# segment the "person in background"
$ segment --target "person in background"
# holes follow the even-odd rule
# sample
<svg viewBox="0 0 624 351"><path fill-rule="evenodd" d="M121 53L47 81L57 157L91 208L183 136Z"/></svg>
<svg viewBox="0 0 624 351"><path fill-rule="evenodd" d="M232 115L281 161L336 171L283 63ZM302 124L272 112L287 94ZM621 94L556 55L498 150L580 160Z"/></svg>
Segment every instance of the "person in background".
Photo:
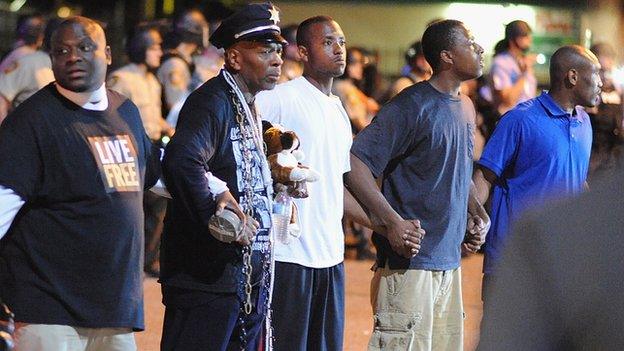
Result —
<svg viewBox="0 0 624 351"><path fill-rule="evenodd" d="M535 97L537 89L537 81L533 70L533 66L535 62L535 55L527 54L532 44L532 30L526 22L519 20L515 20L506 25L505 30L505 38L497 46L496 52L501 52L494 56L490 72L490 83L493 103L496 110L501 117L506 112L518 104Z"/></svg>
<svg viewBox="0 0 624 351"><path fill-rule="evenodd" d="M416 41L408 48L404 55L406 64L410 67L409 73L401 77L394 82L391 87L388 95L388 99L392 98L404 89L418 82L429 79L431 75L431 68L424 56L422 49L422 45L420 41Z"/></svg>
<svg viewBox="0 0 624 351"><path fill-rule="evenodd" d="M16 40L13 46L13 50L6 55L0 62L0 72L4 73L8 73L16 68L15 63L19 58L36 52L41 46L43 42L44 36L45 21L42 15L38 14L32 15L23 15L18 18L16 30Z"/></svg>
<svg viewBox="0 0 624 351"><path fill-rule="evenodd" d="M52 34L61 22L60 18L51 18L47 23L44 32L44 37L42 49L18 58L13 63L13 68L5 72L0 72L0 124L10 111L15 108L22 102L39 90L54 80L50 58L50 39Z"/></svg>
<svg viewBox="0 0 624 351"><path fill-rule="evenodd" d="M161 115L161 86L153 72L158 69L163 53L161 47L162 40L158 31L145 23L136 27L126 44L126 53L130 63L110 73L107 82L108 87L130 98L139 109L145 130L147 134L153 142L159 141L162 136L172 136L174 131L172 127L168 125Z"/></svg>
<svg viewBox="0 0 624 351"><path fill-rule="evenodd" d="M224 61L223 50L217 48L208 41L208 45L199 50L195 55L191 55L195 66L195 72L197 79L199 85L218 75L223 67ZM210 2L204 2L203 11L202 11L208 24L209 29L208 33L214 32L218 27L223 19L228 17L234 12L220 2L212 1Z"/></svg>
<svg viewBox="0 0 624 351"><path fill-rule="evenodd" d="M110 74L107 81L108 88L116 91L127 97L138 107L145 131L148 136L153 143L159 143L163 136L171 137L175 131L163 118L161 112L161 86L153 72L159 67L162 54L161 44L162 40L160 34L155 28L148 25L138 25L126 43L126 52L130 63L118 69ZM158 261L159 247L167 200L151 192L145 192L144 197L145 227L145 261L144 268L145 272L153 276L159 276Z"/></svg>
<svg viewBox="0 0 624 351"><path fill-rule="evenodd" d="M351 122L353 132L355 134L360 131L368 125L375 114L379 109L379 104L372 98L366 95L359 87L364 77L364 68L366 64L365 57L362 49L357 47L347 48L347 66L343 75L335 80L332 92L339 97L343 104Z"/></svg>
<svg viewBox="0 0 624 351"><path fill-rule="evenodd" d="M279 83L283 83L302 76L303 72L303 65L298 51L298 47L296 39L298 26L295 23L290 25L287 25L282 28L282 35L288 43L285 48L283 58L284 62L282 66L282 73L280 77Z"/></svg>
<svg viewBox="0 0 624 351"><path fill-rule="evenodd" d="M163 115L168 114L175 104L183 100L196 88L203 82L196 73L193 57L198 51L208 46L209 27L202 12L197 9L190 9L180 13L174 18L171 31L166 34L164 38L165 53L161 60L161 65L157 72L157 76L163 87Z"/></svg>
<svg viewBox="0 0 624 351"><path fill-rule="evenodd" d="M378 51L365 50L363 51L365 64L363 70L363 78L359 85L360 88L365 95L371 98L379 105L385 94L389 88L389 83L380 72L378 67L381 59Z"/></svg>

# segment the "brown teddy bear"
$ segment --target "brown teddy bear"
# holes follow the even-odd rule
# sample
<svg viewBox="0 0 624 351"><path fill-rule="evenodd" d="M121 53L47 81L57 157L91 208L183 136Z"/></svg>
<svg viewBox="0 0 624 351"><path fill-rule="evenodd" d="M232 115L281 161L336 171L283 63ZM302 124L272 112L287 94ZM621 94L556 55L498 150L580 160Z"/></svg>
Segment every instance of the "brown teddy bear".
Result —
<svg viewBox="0 0 624 351"><path fill-rule="evenodd" d="M270 167L273 180L276 186L276 190L279 192L282 185L288 187L290 195L296 198L304 198L308 196L305 182L313 182L320 179L319 173L308 167L301 165L301 162L304 158L304 153L298 149L300 144L299 139L294 131L285 131L278 125L273 125L269 122L263 121L263 139L266 146L267 159Z"/></svg>

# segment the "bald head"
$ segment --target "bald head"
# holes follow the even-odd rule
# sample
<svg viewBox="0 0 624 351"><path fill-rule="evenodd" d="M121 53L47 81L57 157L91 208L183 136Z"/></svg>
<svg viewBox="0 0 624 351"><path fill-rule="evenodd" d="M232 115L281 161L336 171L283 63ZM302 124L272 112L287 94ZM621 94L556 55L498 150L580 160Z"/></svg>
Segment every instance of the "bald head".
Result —
<svg viewBox="0 0 624 351"><path fill-rule="evenodd" d="M553 55L550 62L550 77L551 91L564 94L569 95L575 104L585 106L594 106L598 101L598 97L602 83L599 76L600 65L598 60L592 52L580 46L574 45L560 47Z"/></svg>
<svg viewBox="0 0 624 351"><path fill-rule="evenodd" d="M89 18L80 16L74 16L67 19L60 23L55 31L52 35L52 41L54 41L58 36L60 32L68 30L87 33L91 36L96 40L102 40L103 45L106 46L106 39L104 31L101 25L97 22Z"/></svg>
<svg viewBox="0 0 624 351"><path fill-rule="evenodd" d="M52 67L57 84L72 91L79 92L88 92L96 90L103 84L105 78L107 65L111 63L111 56L110 49L106 44L106 40L103 28L95 21L85 17L76 16L63 21L52 35L50 56L52 61Z"/></svg>
<svg viewBox="0 0 624 351"><path fill-rule="evenodd" d="M590 69L594 64L598 64L598 60L594 54L582 47L577 45L571 45L559 48L553 55L550 62L550 73L551 87L564 84L567 76L571 70Z"/></svg>

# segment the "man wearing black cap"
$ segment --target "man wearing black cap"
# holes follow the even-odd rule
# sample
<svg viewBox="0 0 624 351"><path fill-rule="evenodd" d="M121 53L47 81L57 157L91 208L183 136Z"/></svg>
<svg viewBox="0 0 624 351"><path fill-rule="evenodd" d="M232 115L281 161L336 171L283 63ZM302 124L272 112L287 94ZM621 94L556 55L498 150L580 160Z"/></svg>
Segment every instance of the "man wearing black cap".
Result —
<svg viewBox="0 0 624 351"><path fill-rule="evenodd" d="M226 19L210 38L212 44L225 50L225 70L190 94L181 111L176 132L167 148L163 162L165 180L172 197L168 207L161 249L161 282L166 307L161 350L196 350L257 349L261 327L269 308L269 294L271 290L272 250L269 232L271 226L270 209L273 189L270 171L263 152L260 121L256 113L254 98L259 91L273 89L280 75L281 52L284 41L280 34L278 10L271 3L247 5L240 11Z"/></svg>

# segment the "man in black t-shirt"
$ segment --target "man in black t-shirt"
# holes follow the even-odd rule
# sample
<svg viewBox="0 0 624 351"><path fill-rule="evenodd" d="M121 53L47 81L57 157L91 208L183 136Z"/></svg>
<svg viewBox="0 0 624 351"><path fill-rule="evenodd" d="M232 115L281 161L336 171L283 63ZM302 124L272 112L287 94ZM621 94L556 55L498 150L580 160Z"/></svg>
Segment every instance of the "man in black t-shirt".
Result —
<svg viewBox="0 0 624 351"><path fill-rule="evenodd" d="M152 145L144 132L138 110L127 98L104 88L106 66L112 61L103 30L95 21L82 17L73 17L62 23L52 37L51 60L56 82L49 84L19 106L9 115L0 128L0 236L7 233L0 243L0 294L15 314L17 348L21 350L85 350L89 347L110 350L137 350L132 331L144 329L141 272L143 253L143 189L153 185L158 175L158 157L152 157Z"/></svg>

